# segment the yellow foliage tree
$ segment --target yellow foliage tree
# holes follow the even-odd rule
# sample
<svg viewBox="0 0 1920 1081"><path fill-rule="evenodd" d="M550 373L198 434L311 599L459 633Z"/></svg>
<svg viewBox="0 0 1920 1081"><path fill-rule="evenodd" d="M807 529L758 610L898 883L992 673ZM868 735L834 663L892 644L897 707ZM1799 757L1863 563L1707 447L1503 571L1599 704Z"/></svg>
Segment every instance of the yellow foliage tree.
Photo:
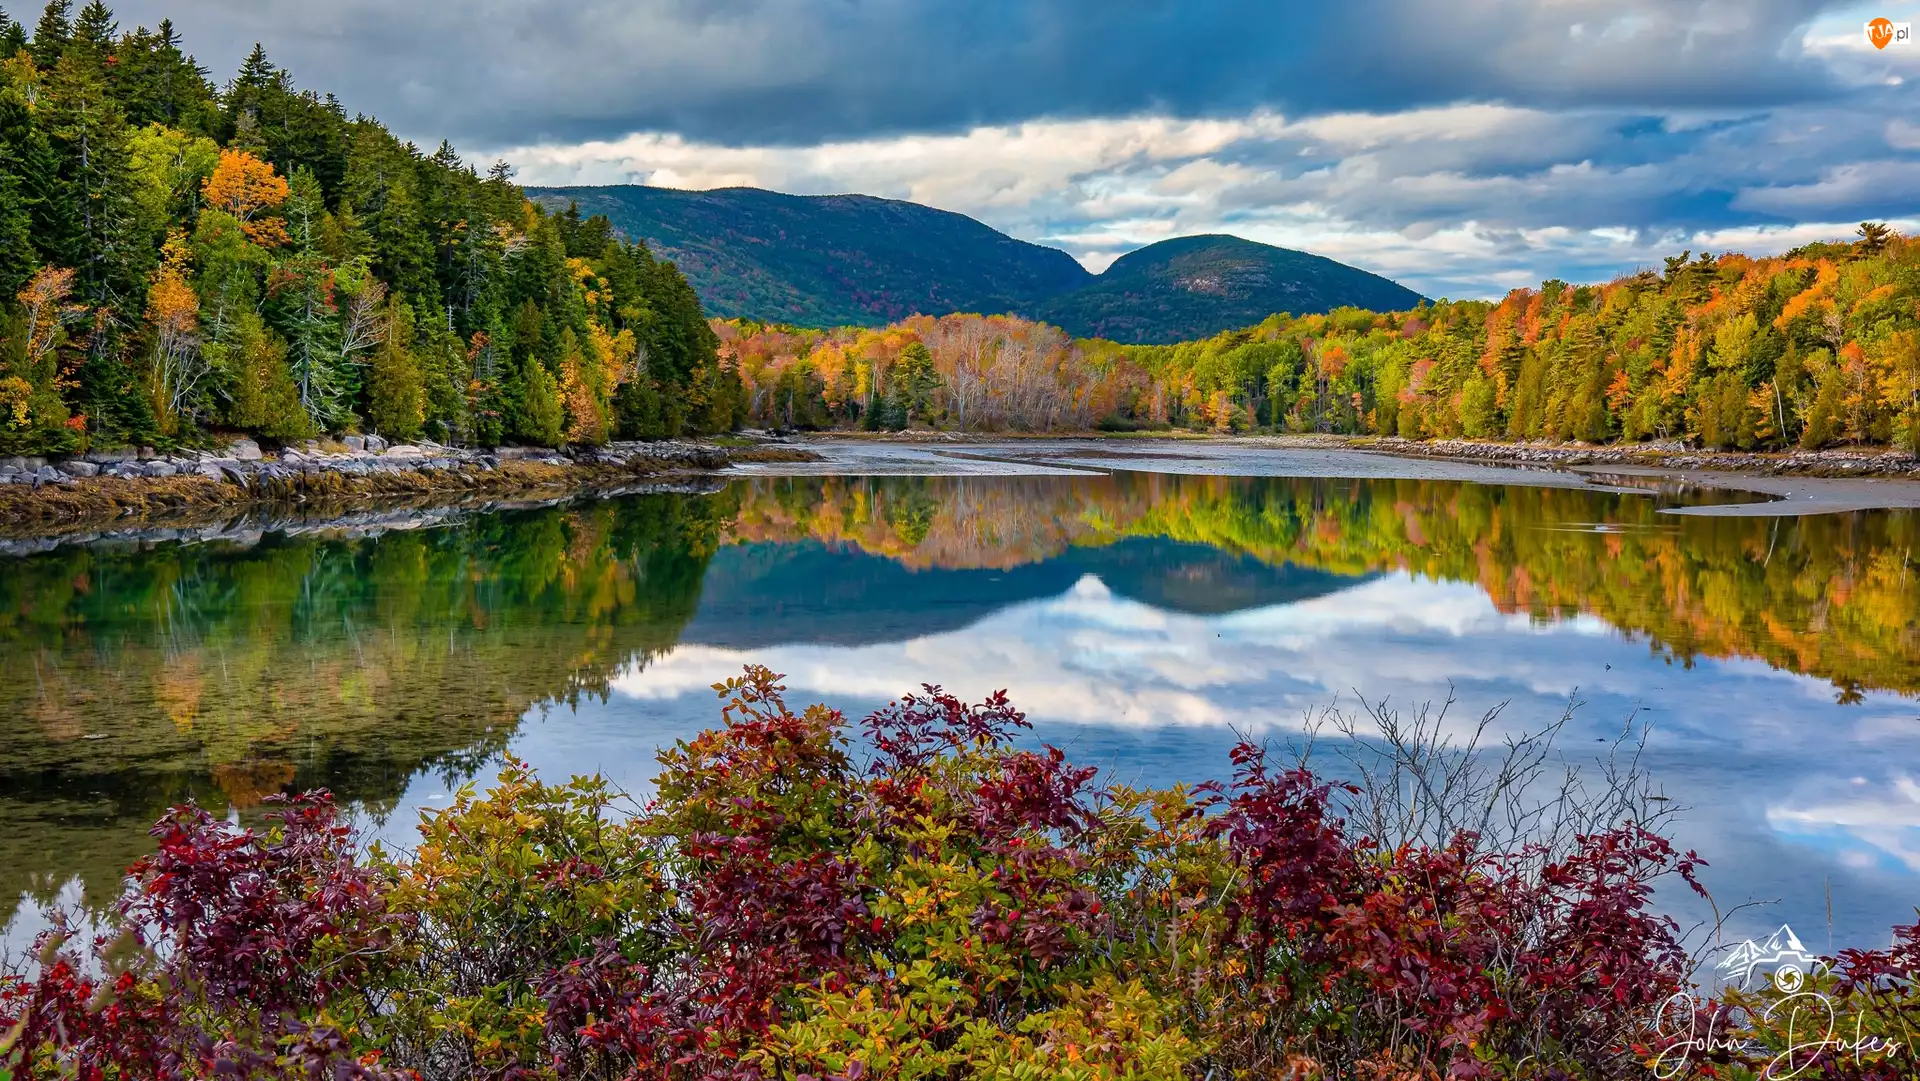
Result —
<svg viewBox="0 0 1920 1081"><path fill-rule="evenodd" d="M167 435L176 433L181 415L208 369L200 351L197 337L199 297L186 278L191 251L183 231L174 231L163 248L162 264L148 289L146 318L154 328L154 351L148 382L150 398L156 418Z"/></svg>
<svg viewBox="0 0 1920 1081"><path fill-rule="evenodd" d="M240 150L223 150L213 174L203 183L202 192L209 204L230 214L240 221L249 239L262 246L274 246L288 242L289 238L283 222L270 214L285 202L291 192L288 182L276 174L271 164Z"/></svg>

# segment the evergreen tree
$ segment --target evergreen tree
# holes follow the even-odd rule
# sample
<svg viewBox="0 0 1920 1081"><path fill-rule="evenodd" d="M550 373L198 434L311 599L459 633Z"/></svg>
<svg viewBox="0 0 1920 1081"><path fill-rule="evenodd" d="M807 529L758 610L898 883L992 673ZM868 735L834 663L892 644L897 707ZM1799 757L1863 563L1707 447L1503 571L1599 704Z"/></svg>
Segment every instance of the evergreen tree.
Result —
<svg viewBox="0 0 1920 1081"><path fill-rule="evenodd" d="M97 63L103 62L111 51L118 34L118 26L112 11L102 0L90 0L73 23L69 47L81 49Z"/></svg>
<svg viewBox="0 0 1920 1081"><path fill-rule="evenodd" d="M564 438L564 410L557 381L540 361L530 355L522 359L519 372L520 402L510 434L526 443L546 447L558 446Z"/></svg>
<svg viewBox="0 0 1920 1081"><path fill-rule="evenodd" d="M8 16L4 10L0 10L0 59L11 59L21 51L28 49L28 40L25 28L22 24Z"/></svg>
<svg viewBox="0 0 1920 1081"><path fill-rule="evenodd" d="M413 440L421 434L426 420L425 382L414 348L414 313L408 305L396 299L389 304L388 325L382 345L374 352L367 379L368 401L368 418L375 432L396 440Z"/></svg>
<svg viewBox="0 0 1920 1081"><path fill-rule="evenodd" d="M72 33L71 0L50 0L43 12L34 32L31 47L32 56L36 65L43 70L50 70L57 62L68 46Z"/></svg>
<svg viewBox="0 0 1920 1081"><path fill-rule="evenodd" d="M97 67L78 55L63 56L51 72L35 123L46 127L58 162L58 197L72 207L72 218L48 242L59 246L44 253L48 262L75 268L80 274L80 295L93 305L110 306L135 293L156 255L139 231L138 208L134 202L127 129Z"/></svg>
<svg viewBox="0 0 1920 1081"><path fill-rule="evenodd" d="M0 301L13 298L40 264L34 244L35 211L44 203L39 191L49 178L30 175L31 168L47 169L50 164L45 141L34 128L26 100L13 87L0 87Z"/></svg>

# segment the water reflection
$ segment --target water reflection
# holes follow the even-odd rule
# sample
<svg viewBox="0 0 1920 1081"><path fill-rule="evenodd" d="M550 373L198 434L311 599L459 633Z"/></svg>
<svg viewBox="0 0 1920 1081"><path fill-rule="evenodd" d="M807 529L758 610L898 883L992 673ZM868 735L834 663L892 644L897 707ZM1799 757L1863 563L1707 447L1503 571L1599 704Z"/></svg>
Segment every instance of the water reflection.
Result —
<svg viewBox="0 0 1920 1081"><path fill-rule="evenodd" d="M1841 942L1876 943L1920 893L1920 590L1913 513L1864 513L1779 520L1656 516L1653 497L1431 481L1197 477L1121 474L1109 477L754 479L714 496L650 496L476 518L446 527L355 539L267 536L259 544L67 549L6 564L0 586L0 810L0 896L47 898L78 874L101 896L162 806L187 796L246 810L266 792L326 783L402 833L411 816L508 747L550 771L604 771L643 790L657 745L712 723L711 683L752 659L788 673L796 695L863 710L926 680L974 695L1007 686L1049 739L1138 783L1196 780L1220 772L1235 728L1287 736L1305 711L1357 693L1415 703L1456 690L1468 713L1510 699L1509 722L1534 725L1555 715L1576 688L1584 703L1569 748L1608 737L1633 713L1655 721L1654 764L1670 791L1692 806L1682 838L1711 858L1723 906L1758 897L1783 901L1753 921L1821 927L1829 886Z"/></svg>

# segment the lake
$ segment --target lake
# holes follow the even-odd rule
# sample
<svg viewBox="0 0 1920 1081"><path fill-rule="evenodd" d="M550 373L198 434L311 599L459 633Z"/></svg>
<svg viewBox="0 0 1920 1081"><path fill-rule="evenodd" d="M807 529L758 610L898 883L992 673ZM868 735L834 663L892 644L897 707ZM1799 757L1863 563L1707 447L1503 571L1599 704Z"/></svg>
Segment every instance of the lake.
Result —
<svg viewBox="0 0 1920 1081"><path fill-rule="evenodd" d="M711 492L647 494L351 529L241 532L206 542L70 544L0 564L0 894L14 910L7 940L29 937L47 903L103 903L166 806L189 798L251 818L267 794L324 785L352 803L373 833L404 841L417 814L514 754L549 774L600 772L644 795L658 748L717 721L712 684L755 662L782 672L795 702L826 701L856 716L926 682L975 698L1004 686L1047 741L1131 784L1221 778L1237 733L1298 742L1305 719L1329 707L1456 700L1448 724L1461 730L1503 702L1494 736L1545 726L1577 703L1558 750L1578 765L1635 723L1649 726L1644 765L1682 811L1671 831L1712 863L1704 875L1720 910L1741 938L1791 922L1811 948L1882 945L1920 901L1920 512L1885 510L1789 517L1673 515L1661 508L1733 496L1555 486L1518 473L1499 483L1384 465L1352 475L1226 475L1213 465L1174 473L1022 464L984 454L956 476L753 475L713 483ZM1708 911L1685 897L1664 898L1689 925Z"/></svg>

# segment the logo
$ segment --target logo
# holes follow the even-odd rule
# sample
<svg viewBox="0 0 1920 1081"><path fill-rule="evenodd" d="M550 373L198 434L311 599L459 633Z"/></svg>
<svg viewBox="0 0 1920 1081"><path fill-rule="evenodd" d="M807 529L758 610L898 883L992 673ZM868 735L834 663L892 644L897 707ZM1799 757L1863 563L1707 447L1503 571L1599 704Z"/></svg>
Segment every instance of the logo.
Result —
<svg viewBox="0 0 1920 1081"><path fill-rule="evenodd" d="M1876 49L1883 49L1892 44L1906 45L1912 42L1912 31L1910 23L1895 23L1883 16L1872 20L1865 24L1865 33L1868 42Z"/></svg>
<svg viewBox="0 0 1920 1081"><path fill-rule="evenodd" d="M1748 940L1732 950L1716 968L1725 984L1745 990L1752 988L1755 976L1762 976L1780 991L1792 993L1799 990L1806 978L1824 973L1825 963L1807 951L1790 926L1784 925L1762 942Z"/></svg>

